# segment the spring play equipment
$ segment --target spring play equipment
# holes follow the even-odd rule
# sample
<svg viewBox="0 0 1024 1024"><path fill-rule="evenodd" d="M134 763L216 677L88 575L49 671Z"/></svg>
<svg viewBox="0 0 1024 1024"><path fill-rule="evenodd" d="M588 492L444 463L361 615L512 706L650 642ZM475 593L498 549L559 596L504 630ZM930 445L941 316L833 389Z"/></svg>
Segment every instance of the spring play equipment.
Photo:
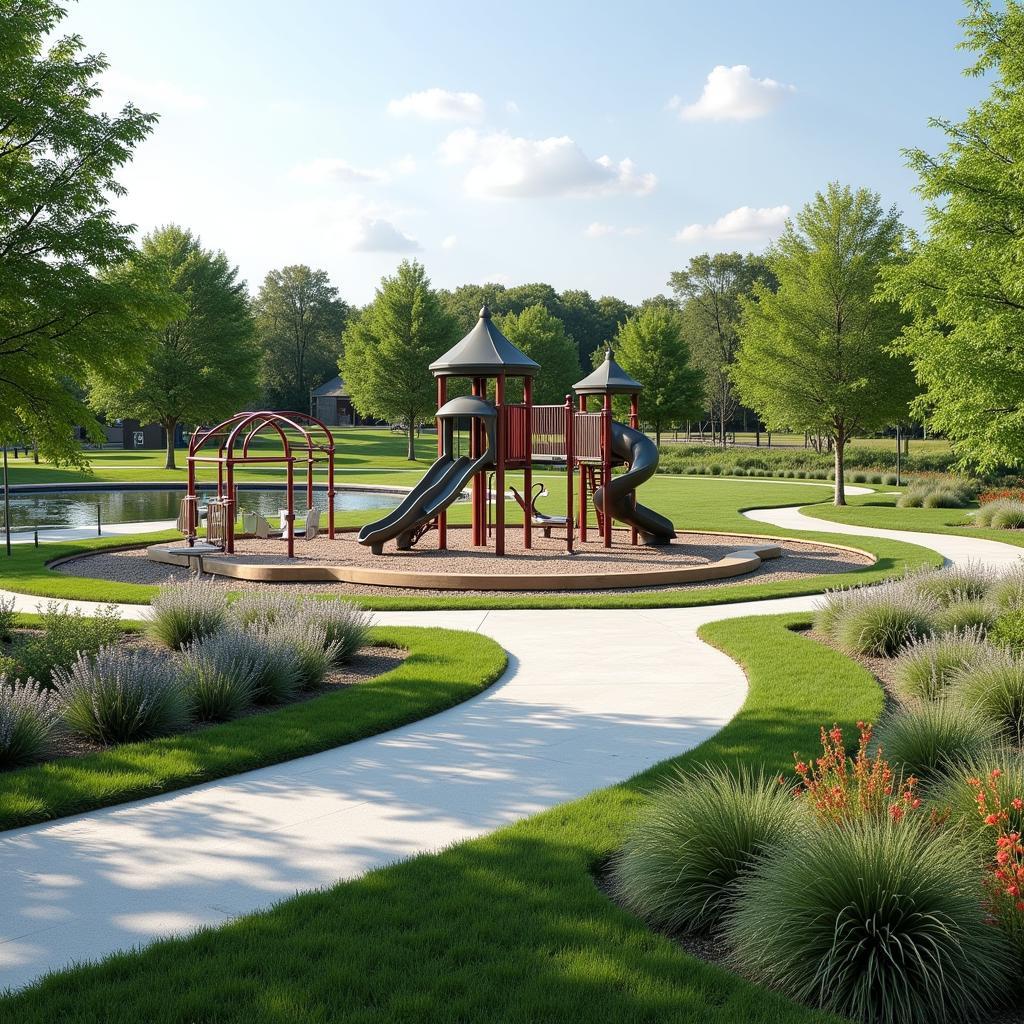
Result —
<svg viewBox="0 0 1024 1024"><path fill-rule="evenodd" d="M524 491L511 490L523 513L523 546L530 549L534 527L550 537L553 528L565 529L566 550L573 551L577 529L580 542L588 541L588 509L593 503L602 544L611 546L613 520L630 526L632 543L667 544L676 536L671 521L636 502L636 490L657 471L658 449L639 428L638 396L643 387L618 365L609 349L601 366L577 384L562 405L534 406L531 381L540 367L499 331L485 305L473 330L429 367L437 381L438 458L395 511L362 528L357 539L379 555L391 539L400 550L408 550L433 529L439 550L447 549L447 509L470 487L472 546L484 547L493 531L495 555L505 554L505 475L508 470L522 470ZM540 461L563 467L566 474L566 514L547 514L536 506L543 489L536 490L532 480L532 466ZM612 420L612 396L630 395L630 423L624 424ZM455 456L454 434L457 421L469 423L469 455ZM471 383L471 395L447 400L448 378L467 378ZM507 402L508 379L522 379L523 401ZM604 398L599 412L587 410L591 395ZM613 476L613 469L623 464L627 472ZM495 500L491 517L491 478Z"/></svg>
<svg viewBox="0 0 1024 1024"><path fill-rule="evenodd" d="M302 413L259 411L238 413L213 427L196 430L191 439L187 460L187 492L181 516L188 547L195 547L199 515L196 487L196 470L203 465L217 465L217 496L209 500L209 509L217 508L217 515L207 519L220 524L212 540L227 553L233 553L238 503L234 472L239 465L284 465L286 469L286 511L282 525L289 559L294 557L294 493L296 464L305 467L306 508L313 509L313 472L318 463L327 462L327 507L328 537L334 539L334 438L328 427L319 420ZM262 433L280 442L280 451L271 451L251 446Z"/></svg>

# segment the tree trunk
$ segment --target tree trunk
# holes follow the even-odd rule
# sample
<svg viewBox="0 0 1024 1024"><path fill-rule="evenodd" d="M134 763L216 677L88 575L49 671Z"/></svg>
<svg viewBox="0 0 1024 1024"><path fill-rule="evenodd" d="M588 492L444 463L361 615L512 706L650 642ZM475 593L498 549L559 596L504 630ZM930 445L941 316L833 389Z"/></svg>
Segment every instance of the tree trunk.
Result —
<svg viewBox="0 0 1024 1024"><path fill-rule="evenodd" d="M844 471L844 460L846 439L843 431L836 433L834 448L835 483L834 494L834 506L846 506Z"/></svg>
<svg viewBox="0 0 1024 1024"><path fill-rule="evenodd" d="M177 419L169 419L161 422L161 425L165 431L166 444L165 455L165 469L172 470L176 469L174 440L175 428L177 423Z"/></svg>
<svg viewBox="0 0 1024 1024"><path fill-rule="evenodd" d="M655 428L655 433L656 447L660 450L661 444L661 425L660 420L654 424Z"/></svg>
<svg viewBox="0 0 1024 1024"><path fill-rule="evenodd" d="M415 436L415 417L410 414L408 418L407 427L407 460L412 461L416 461Z"/></svg>
<svg viewBox="0 0 1024 1024"><path fill-rule="evenodd" d="M724 450L727 446L726 437L726 421L724 403L720 415L720 436L721 446Z"/></svg>

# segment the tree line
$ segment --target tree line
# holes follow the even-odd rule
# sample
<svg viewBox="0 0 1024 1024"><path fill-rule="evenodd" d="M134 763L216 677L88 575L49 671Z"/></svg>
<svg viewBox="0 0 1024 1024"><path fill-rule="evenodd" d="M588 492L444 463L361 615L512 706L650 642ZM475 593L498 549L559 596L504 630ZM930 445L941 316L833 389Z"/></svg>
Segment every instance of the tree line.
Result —
<svg viewBox="0 0 1024 1024"><path fill-rule="evenodd" d="M949 438L966 463L985 470L1024 462L1024 301L1020 258L1024 224L1024 59L1024 5L970 0L963 47L976 56L966 73L991 75L989 95L959 122L934 120L949 140L943 153L906 152L926 204L927 234L919 237L870 189L830 182L788 221L779 239L762 254L706 253L668 277L668 292L634 306L617 298L534 283L511 288L493 284L434 290L421 263L406 261L382 280L372 302L360 310L346 304L324 271L298 265L271 271L252 297L229 259L180 226L168 225L136 242L109 205L123 190L116 175L157 121L130 103L116 116L96 109L105 59L87 53L79 37L56 35L65 11L53 0L21 0L3 11L0 51L0 443L33 443L52 460L81 461L70 427L81 424L98 437L98 414L158 421L172 438L176 424L214 421L251 402L306 409L310 388L341 370L356 406L366 414L407 424L411 457L414 426L433 412L434 388L426 366L470 328L485 300L508 337L543 365L534 392L537 403L558 402L611 343L622 365L644 385L643 415L653 432L709 412L721 437L740 404L753 409L769 429L797 429L828 438L836 457L836 503L842 503L844 446L855 433L924 417Z"/></svg>

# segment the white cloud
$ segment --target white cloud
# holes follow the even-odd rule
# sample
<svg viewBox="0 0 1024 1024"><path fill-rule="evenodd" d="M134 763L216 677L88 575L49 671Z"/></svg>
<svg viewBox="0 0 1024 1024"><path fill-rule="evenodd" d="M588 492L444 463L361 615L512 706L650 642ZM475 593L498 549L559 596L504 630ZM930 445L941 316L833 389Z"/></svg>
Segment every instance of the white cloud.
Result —
<svg viewBox="0 0 1024 1024"><path fill-rule="evenodd" d="M99 102L100 109L112 112L120 111L129 101L145 110L151 109L157 113L167 113L199 110L207 106L207 97L187 90L172 82L162 79L146 79L129 76L109 69L102 77L103 94Z"/></svg>
<svg viewBox="0 0 1024 1024"><path fill-rule="evenodd" d="M743 206L730 211L709 224L691 224L678 231L675 237L676 241L687 242L708 240L754 239L777 233L781 229L790 213L790 208L787 204L773 207L759 208Z"/></svg>
<svg viewBox="0 0 1024 1024"><path fill-rule="evenodd" d="M592 159L585 154L574 140L567 136L533 139L513 136L505 132L480 133L466 127L451 133L439 148L442 162L450 164L469 164L464 183L466 193L477 197L531 198L555 196L590 196L620 194L646 195L656 187L657 179L652 173L639 173L629 158L616 162L607 156Z"/></svg>
<svg viewBox="0 0 1024 1024"><path fill-rule="evenodd" d="M421 248L418 242L402 232L390 221L382 219L365 219L357 225L350 246L351 250L369 252L394 252L399 253L416 251Z"/></svg>
<svg viewBox="0 0 1024 1024"><path fill-rule="evenodd" d="M442 240L441 245L443 249L449 250L454 248L457 244L457 236L453 235L448 235Z"/></svg>
<svg viewBox="0 0 1024 1024"><path fill-rule="evenodd" d="M416 161L408 155L390 163L389 168L358 168L341 158L319 158L294 166L290 173L292 179L307 184L315 185L332 183L358 184L387 182L396 176L413 174L416 169Z"/></svg>
<svg viewBox="0 0 1024 1024"><path fill-rule="evenodd" d="M620 228L613 225L594 221L584 231L585 238L596 239L606 237L610 235L618 235L626 237L636 236L643 233L643 228L636 226L628 226Z"/></svg>
<svg viewBox="0 0 1024 1024"><path fill-rule="evenodd" d="M737 65L730 67L718 65L708 74L702 94L696 102L686 105L677 95L668 102L669 109L678 110L678 116L684 120L748 120L761 117L771 112L789 95L796 91L794 86L781 83L769 78L754 78L748 65Z"/></svg>
<svg viewBox="0 0 1024 1024"><path fill-rule="evenodd" d="M484 115L484 101L478 94L471 92L454 92L435 87L423 91L411 93L399 99L390 100L387 111L394 116L414 116L425 120L438 121L479 121Z"/></svg>
<svg viewBox="0 0 1024 1024"><path fill-rule="evenodd" d="M360 183L379 182L385 180L387 176L385 172L375 169L356 168L343 159L327 158L318 158L303 164L296 165L291 172L291 178L307 184L322 184L331 182L352 183Z"/></svg>

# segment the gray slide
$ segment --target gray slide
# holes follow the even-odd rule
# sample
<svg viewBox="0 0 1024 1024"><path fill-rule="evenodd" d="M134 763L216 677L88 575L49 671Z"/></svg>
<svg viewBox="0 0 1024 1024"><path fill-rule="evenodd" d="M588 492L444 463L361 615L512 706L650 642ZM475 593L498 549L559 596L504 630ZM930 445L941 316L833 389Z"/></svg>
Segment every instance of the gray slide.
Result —
<svg viewBox="0 0 1024 1024"><path fill-rule="evenodd" d="M637 529L644 543L650 545L668 544L676 535L673 523L665 517L636 502L636 490L656 473L659 460L657 446L643 433L614 420L611 425L612 454L628 463L627 472L612 477L609 485L609 498L612 518ZM595 509L603 509L604 491L603 485L594 494Z"/></svg>

